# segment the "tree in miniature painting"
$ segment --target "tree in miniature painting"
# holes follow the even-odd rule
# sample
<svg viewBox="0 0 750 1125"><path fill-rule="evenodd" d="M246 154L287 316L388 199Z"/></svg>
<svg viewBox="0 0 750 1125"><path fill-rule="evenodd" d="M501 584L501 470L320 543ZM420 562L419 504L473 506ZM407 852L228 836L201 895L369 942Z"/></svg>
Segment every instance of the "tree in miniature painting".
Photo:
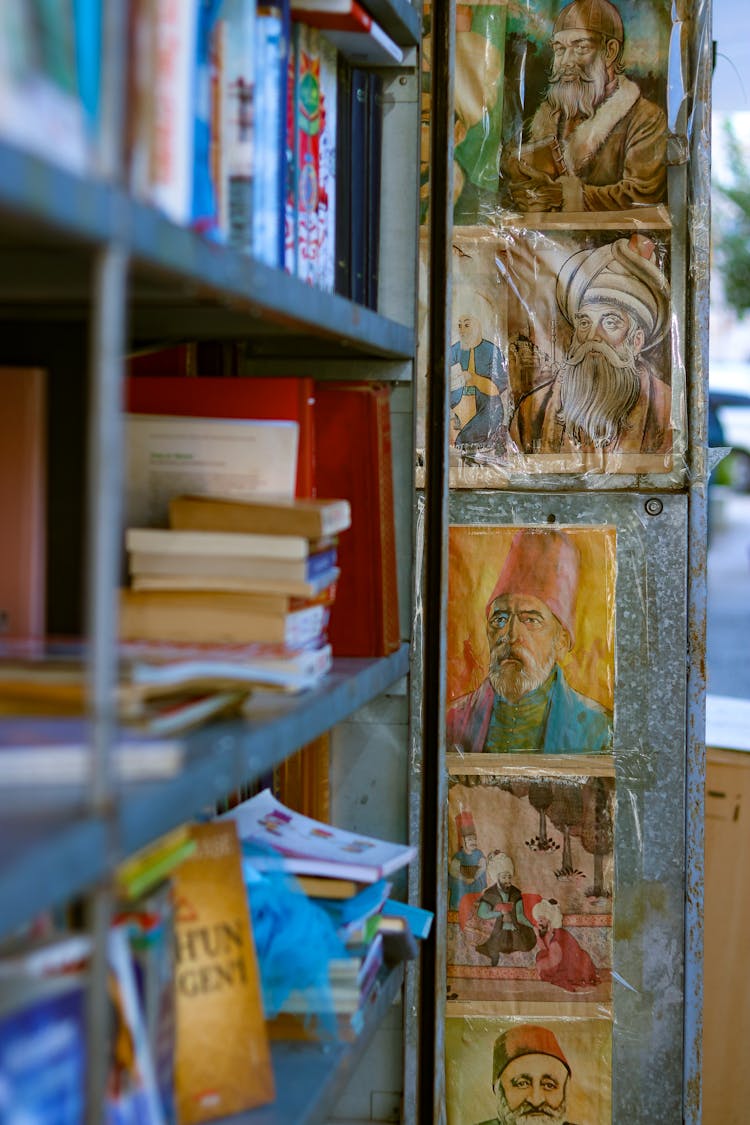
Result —
<svg viewBox="0 0 750 1125"><path fill-rule="evenodd" d="M612 747L613 730L611 682L613 669L611 643L614 609L611 563L607 565L608 532L591 529L576 532L536 528L504 529L454 527L449 532L449 672L447 726L447 747L469 753L504 753L516 751L541 751L548 754L606 752ZM573 686L563 664L582 639L577 627L587 615L598 620L602 632L598 636L584 628L583 638L594 646L584 664L606 679L597 699L596 684ZM477 601L491 567L495 575L494 585L484 596L482 619L486 656L481 657L477 634ZM588 582L594 554L605 569L598 576L599 590ZM583 570L580 545L587 545L587 566ZM463 693L455 689L468 679L472 687ZM579 587L587 591L579 607Z"/></svg>
<svg viewBox="0 0 750 1125"><path fill-rule="evenodd" d="M663 108L644 94L642 86L627 74L633 64L643 73L645 58L663 69L666 55L661 53L669 8L635 9L629 4L614 5L607 0L575 0L559 9L551 28L528 22L526 51L520 34L514 43L533 72L534 55L545 62L547 84L537 105L527 104L532 116L506 140L501 159L501 176L507 191L509 205L521 212L573 212L614 211L661 203L667 195L667 119ZM636 42L626 54L627 37L621 11L629 9ZM655 36L641 56L639 39L653 23ZM644 75L646 85L659 85L661 102L663 83L655 83L653 73Z"/></svg>
<svg viewBox="0 0 750 1125"><path fill-rule="evenodd" d="M584 450L663 454L671 450L671 388L665 377L665 344L670 322L670 292L655 243L644 235L637 234L573 252L560 266L555 283L556 302L569 342L561 361L552 363L528 392L520 396L510 426L511 446L524 453L550 453Z"/></svg>
<svg viewBox="0 0 750 1125"><path fill-rule="evenodd" d="M535 1017L497 1018L453 1017L446 1019L446 1105L449 1125L521 1125L531 1120L556 1125L611 1125L611 1024L604 1018L549 1019Z"/></svg>
<svg viewBox="0 0 750 1125"><path fill-rule="evenodd" d="M614 814L614 780L611 766L602 766L603 773L545 772L469 764L460 755L449 755L449 810L452 822L472 822L474 851L487 856L485 888L464 886L458 894L450 894L447 922L448 1001L470 1002L558 1002L562 996L570 1000L608 1002L611 993ZM449 845L454 841L451 823Z"/></svg>

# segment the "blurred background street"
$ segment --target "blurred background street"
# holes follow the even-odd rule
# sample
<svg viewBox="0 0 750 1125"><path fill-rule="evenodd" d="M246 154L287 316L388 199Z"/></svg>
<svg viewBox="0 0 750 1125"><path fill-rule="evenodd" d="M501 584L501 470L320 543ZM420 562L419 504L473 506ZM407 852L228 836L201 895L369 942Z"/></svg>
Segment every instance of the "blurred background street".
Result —
<svg viewBox="0 0 750 1125"><path fill-rule="evenodd" d="M712 530L708 558L707 690L711 694L750 699L750 494L739 494L724 486L715 486L712 490Z"/></svg>

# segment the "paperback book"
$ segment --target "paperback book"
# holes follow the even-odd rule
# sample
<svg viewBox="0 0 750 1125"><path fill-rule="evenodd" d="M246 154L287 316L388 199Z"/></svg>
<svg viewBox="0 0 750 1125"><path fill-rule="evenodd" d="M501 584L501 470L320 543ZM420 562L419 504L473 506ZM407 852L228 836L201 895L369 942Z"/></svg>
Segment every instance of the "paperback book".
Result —
<svg viewBox="0 0 750 1125"><path fill-rule="evenodd" d="M222 819L230 819L236 822L239 836L258 869L280 869L302 874L329 875L371 883L408 864L417 855L414 847L386 841L339 829L293 812L276 799L268 788L225 813Z"/></svg>

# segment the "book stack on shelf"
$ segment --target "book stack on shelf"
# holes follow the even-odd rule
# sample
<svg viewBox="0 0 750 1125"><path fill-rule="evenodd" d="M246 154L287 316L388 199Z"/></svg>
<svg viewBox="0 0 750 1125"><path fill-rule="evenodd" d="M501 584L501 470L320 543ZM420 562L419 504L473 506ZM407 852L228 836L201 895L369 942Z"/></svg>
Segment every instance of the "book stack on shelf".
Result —
<svg viewBox="0 0 750 1125"><path fill-rule="evenodd" d="M120 637L126 643L254 646L253 665L259 668L266 657L269 664L268 684L293 689L299 686L294 675L286 683L281 676L284 661L293 661L299 655L308 673L303 687L329 669L332 659L326 631L339 573L337 562L337 535L350 525L349 502L333 500L248 501L206 496L180 496L169 500L170 528L129 528L126 532L130 586L120 592Z"/></svg>
<svg viewBox="0 0 750 1125"><path fill-rule="evenodd" d="M375 1001L385 974L398 963L416 956L415 939L428 935L431 919L428 913L390 899L392 885L387 877L407 865L416 854L416 849L333 827L323 822L292 811L266 789L226 812L221 819L231 819L236 823L247 865L263 877L291 876L292 895L285 899L286 924L292 933L298 924L294 917L309 918L309 902L323 915L337 942L327 964L327 976L311 984L295 980L290 966L288 986L270 1014L269 1029L272 1038L316 1039L334 1035L342 1040L354 1040L363 1027L368 1009ZM289 948L289 937L281 932L276 938L282 947ZM254 881L249 879L249 890L252 909Z"/></svg>

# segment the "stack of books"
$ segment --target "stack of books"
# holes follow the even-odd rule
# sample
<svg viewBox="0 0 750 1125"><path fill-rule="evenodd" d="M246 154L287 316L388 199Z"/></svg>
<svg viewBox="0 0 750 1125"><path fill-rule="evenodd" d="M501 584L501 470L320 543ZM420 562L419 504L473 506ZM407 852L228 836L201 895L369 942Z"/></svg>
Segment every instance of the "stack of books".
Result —
<svg viewBox="0 0 750 1125"><path fill-rule="evenodd" d="M416 939L427 935L432 917L427 911L391 900L389 875L408 864L417 852L411 847L339 829L291 810L266 789L223 814L236 822L247 862L262 872L281 870L292 874L300 894L312 899L327 913L345 954L328 961L328 986L309 988L292 987L278 1014L269 1023L271 1038L317 1039L335 1034L338 1039L352 1040L361 1032L368 1010L377 998L387 970L398 962L416 956Z"/></svg>
<svg viewBox="0 0 750 1125"><path fill-rule="evenodd" d="M243 500L206 496L176 496L169 503L169 528L129 528L126 533L130 586L121 591L120 634L122 642L153 645L253 646L253 663L258 668L266 658L278 671L282 662L305 653L307 677L322 675L331 665L331 652L326 631L338 580L337 535L350 525L350 507L346 500ZM287 685L276 681L276 686L300 686L293 680Z"/></svg>

